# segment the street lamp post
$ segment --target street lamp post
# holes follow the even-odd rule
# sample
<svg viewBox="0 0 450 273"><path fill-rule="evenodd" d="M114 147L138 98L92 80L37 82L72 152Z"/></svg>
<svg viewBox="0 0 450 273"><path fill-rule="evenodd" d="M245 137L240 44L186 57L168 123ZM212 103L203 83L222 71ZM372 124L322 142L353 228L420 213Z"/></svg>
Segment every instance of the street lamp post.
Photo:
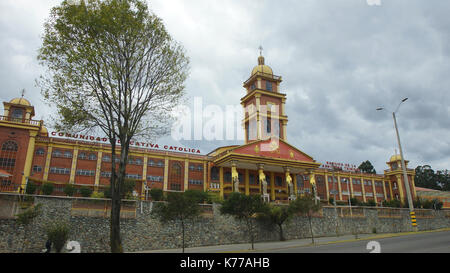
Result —
<svg viewBox="0 0 450 273"><path fill-rule="evenodd" d="M407 175L406 170L406 166L403 155L400 139L397 125L396 116L395 114L398 110L401 104L407 100L409 98L404 98L399 104L396 110L397 111L392 112L396 134L398 144L400 152L402 169L404 182L406 191L411 220L415 219L415 215L411 192ZM417 229L417 225L416 225L415 221L412 221L412 224L415 229ZM385 109L382 107L375 109L379 111Z"/></svg>

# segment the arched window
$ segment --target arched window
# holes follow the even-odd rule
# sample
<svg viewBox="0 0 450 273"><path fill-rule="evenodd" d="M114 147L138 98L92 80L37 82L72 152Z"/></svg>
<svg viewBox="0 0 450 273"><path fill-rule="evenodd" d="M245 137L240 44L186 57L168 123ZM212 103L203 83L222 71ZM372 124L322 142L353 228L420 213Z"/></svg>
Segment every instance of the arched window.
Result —
<svg viewBox="0 0 450 273"><path fill-rule="evenodd" d="M4 143L3 143L2 147L2 151L18 151L18 146L16 142L11 140L9 140Z"/></svg>
<svg viewBox="0 0 450 273"><path fill-rule="evenodd" d="M1 152L0 157L0 168L6 170L13 171L15 166L16 159L16 155L18 150L18 145L15 141L9 140L2 144Z"/></svg>
<svg viewBox="0 0 450 273"><path fill-rule="evenodd" d="M171 174L172 173L174 175L181 175L181 173L182 169L180 164L175 162L172 166Z"/></svg>

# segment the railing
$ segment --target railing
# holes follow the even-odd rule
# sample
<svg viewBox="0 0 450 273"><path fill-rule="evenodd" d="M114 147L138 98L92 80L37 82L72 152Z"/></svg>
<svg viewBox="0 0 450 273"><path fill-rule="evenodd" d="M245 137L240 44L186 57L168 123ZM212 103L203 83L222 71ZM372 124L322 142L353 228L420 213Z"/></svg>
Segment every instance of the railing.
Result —
<svg viewBox="0 0 450 273"><path fill-rule="evenodd" d="M18 184L11 184L4 182L0 182L0 192L18 192L19 188L22 185Z"/></svg>
<svg viewBox="0 0 450 273"><path fill-rule="evenodd" d="M39 126L41 125L41 121L29 119L20 118L16 118L8 116L0 116L0 121L14 122L16 123L29 124L35 126Z"/></svg>
<svg viewBox="0 0 450 273"><path fill-rule="evenodd" d="M397 208L377 208L377 211L378 217L383 218L402 218L402 211L406 210L405 209Z"/></svg>
<svg viewBox="0 0 450 273"><path fill-rule="evenodd" d="M92 198L88 199L76 199L72 201L71 215L74 216L94 217L105 218L109 218L111 214L111 200L107 199L95 199ZM120 218L136 218L136 201L130 201L122 200L120 214Z"/></svg>
<svg viewBox="0 0 450 273"><path fill-rule="evenodd" d="M434 211L429 209L416 209L414 210L416 218L434 218L435 216Z"/></svg>

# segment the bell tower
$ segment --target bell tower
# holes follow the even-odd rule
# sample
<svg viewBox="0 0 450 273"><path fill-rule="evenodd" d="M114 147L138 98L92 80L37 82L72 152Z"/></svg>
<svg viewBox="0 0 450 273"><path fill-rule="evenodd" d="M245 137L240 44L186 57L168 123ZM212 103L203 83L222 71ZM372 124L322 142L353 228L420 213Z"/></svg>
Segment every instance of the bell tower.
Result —
<svg viewBox="0 0 450 273"><path fill-rule="evenodd" d="M280 84L282 80L281 76L274 75L272 70L269 66L265 64L265 60L262 54L262 47L260 47L260 55L258 58L258 63L253 69L249 78L242 84L248 93L241 99L241 104L244 109L244 118L241 123L244 127L246 144L253 141L266 139L274 137L287 141L287 134L286 130L288 118L285 112L285 107L286 95L280 92Z"/></svg>

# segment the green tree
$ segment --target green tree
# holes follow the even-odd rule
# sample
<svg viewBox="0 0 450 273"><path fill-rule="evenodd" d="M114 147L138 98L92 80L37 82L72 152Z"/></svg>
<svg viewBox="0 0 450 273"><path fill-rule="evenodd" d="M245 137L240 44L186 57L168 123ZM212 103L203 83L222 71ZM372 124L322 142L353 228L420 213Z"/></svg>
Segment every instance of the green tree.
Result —
<svg viewBox="0 0 450 273"><path fill-rule="evenodd" d="M79 192L80 193L82 197L90 197L93 191L90 187L85 186L81 186L83 187L80 187Z"/></svg>
<svg viewBox="0 0 450 273"><path fill-rule="evenodd" d="M25 192L27 194L35 194L35 193L37 189L37 185L31 181L30 180L27 184Z"/></svg>
<svg viewBox="0 0 450 273"><path fill-rule="evenodd" d="M233 216L237 220L245 223L251 244L252 249L254 249L255 225L255 218L258 213L264 212L265 208L265 204L262 199L260 195L247 195L236 192L232 192L222 203L220 210L221 214L229 215Z"/></svg>
<svg viewBox="0 0 450 273"><path fill-rule="evenodd" d="M291 219L293 215L294 211L292 208L292 202L289 206L281 205L282 206L276 205L267 205L267 208L257 215L257 219L269 225L269 226L274 225L278 227L279 235L279 241L286 241L283 232L283 225Z"/></svg>
<svg viewBox="0 0 450 273"><path fill-rule="evenodd" d="M376 170L375 169L369 160L365 160L367 161L362 162L358 168L359 169L364 173L372 174L376 174Z"/></svg>
<svg viewBox="0 0 450 273"><path fill-rule="evenodd" d="M200 208L198 204L197 199L183 193L174 192L167 195L167 202L160 203L154 208L153 213L155 216L161 220L161 222L166 223L170 221L179 221L181 225L182 239L182 251L184 254L185 248L185 227L188 222L192 222L197 217L200 215Z"/></svg>
<svg viewBox="0 0 450 273"><path fill-rule="evenodd" d="M293 201L292 202L292 210L301 214L307 217L309 222L310 229L312 241L313 245L314 243L314 235L312 227L312 217L316 212L320 210L321 206L320 203L316 203L314 199L314 196L310 195L304 195L306 196L299 197Z"/></svg>
<svg viewBox="0 0 450 273"><path fill-rule="evenodd" d="M436 172L428 165L421 166L417 166L415 170L415 186L427 188L446 191L450 191L450 173L446 170L437 170Z"/></svg>
<svg viewBox="0 0 450 273"><path fill-rule="evenodd" d="M171 38L160 19L149 11L145 0L84 0L77 2L65 0L60 5L53 8L44 26L43 44L39 51L38 59L42 65L48 68L45 74L38 81L45 99L57 107L58 117L52 126L59 131L84 132L95 130L103 132L110 142L112 163L110 184L112 204L110 223L110 246L112 252L123 252L120 231L121 188L124 180L130 143L135 137L150 138L163 135L170 132L171 110L178 104L184 93L184 82L187 77L188 61L183 48Z"/></svg>
<svg viewBox="0 0 450 273"><path fill-rule="evenodd" d="M41 187L42 193L45 195L51 195L53 193L54 189L54 184L52 183L44 183Z"/></svg>
<svg viewBox="0 0 450 273"><path fill-rule="evenodd" d="M153 201L161 201L163 198L163 190L158 188L154 188L149 191L150 197L151 197Z"/></svg>
<svg viewBox="0 0 450 273"><path fill-rule="evenodd" d="M206 202L209 198L208 193L200 190L196 190L190 189L191 190L187 190L183 193L189 198L190 198L194 199L197 203L202 203Z"/></svg>
<svg viewBox="0 0 450 273"><path fill-rule="evenodd" d="M74 185L72 184L67 184L64 188L64 193L68 196L72 196L76 193L76 189Z"/></svg>

